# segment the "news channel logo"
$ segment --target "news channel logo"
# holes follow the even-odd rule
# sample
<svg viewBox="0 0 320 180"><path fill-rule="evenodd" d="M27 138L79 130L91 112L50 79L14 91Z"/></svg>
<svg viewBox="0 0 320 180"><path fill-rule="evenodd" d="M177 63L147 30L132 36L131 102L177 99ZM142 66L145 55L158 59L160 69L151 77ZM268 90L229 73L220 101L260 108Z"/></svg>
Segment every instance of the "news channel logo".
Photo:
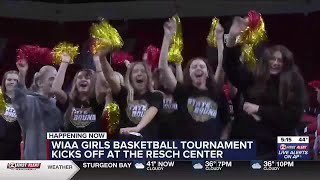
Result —
<svg viewBox="0 0 320 180"><path fill-rule="evenodd" d="M308 144L301 143L297 145L292 145L280 144L279 149L282 150L304 150L308 149Z"/></svg>
<svg viewBox="0 0 320 180"><path fill-rule="evenodd" d="M280 150L286 150L286 146L287 147L285 144L281 144L280 146Z"/></svg>
<svg viewBox="0 0 320 180"><path fill-rule="evenodd" d="M33 170L40 169L41 165L41 163L18 163L12 162L7 164L7 169L16 170Z"/></svg>
<svg viewBox="0 0 320 180"><path fill-rule="evenodd" d="M259 170L262 169L263 162L261 161L263 160L254 160L256 161L251 161L250 165L251 163L251 168L255 170Z"/></svg>

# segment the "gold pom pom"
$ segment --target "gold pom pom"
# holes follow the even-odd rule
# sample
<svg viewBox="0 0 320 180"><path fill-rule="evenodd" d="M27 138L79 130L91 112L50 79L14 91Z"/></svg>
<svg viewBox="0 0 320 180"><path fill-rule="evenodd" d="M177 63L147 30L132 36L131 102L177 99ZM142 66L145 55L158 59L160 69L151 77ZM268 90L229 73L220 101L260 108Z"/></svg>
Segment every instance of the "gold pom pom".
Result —
<svg viewBox="0 0 320 180"><path fill-rule="evenodd" d="M182 27L181 22L179 16L175 15L176 16L171 17L175 20L177 28L175 33L172 39L172 43L168 53L168 61L175 64L180 64L183 62L183 58L181 52L182 54L183 46L183 40Z"/></svg>
<svg viewBox="0 0 320 180"><path fill-rule="evenodd" d="M261 16L260 18L260 24L258 28L254 29L253 30L248 27L241 33L237 41L237 43L242 44L251 44L255 46L260 42L266 40L267 38L267 34L265 29L265 25L263 20Z"/></svg>
<svg viewBox="0 0 320 180"><path fill-rule="evenodd" d="M263 20L261 16L260 16L259 20L260 19L258 27L254 28L250 28L249 26L243 31L237 39L237 43L240 44L242 44L242 53L245 61L249 69L253 69L254 68L256 64L257 58L256 58L253 50L255 46L256 46L262 41L266 40L267 38L266 30L265 29L265 25Z"/></svg>
<svg viewBox="0 0 320 180"><path fill-rule="evenodd" d="M77 56L79 53L79 47L78 45L74 46L73 44L65 42L62 42L58 44L58 45L53 48L54 64L61 64L62 59L61 58L63 54L63 53L67 53L70 57L70 64L72 64L74 60Z"/></svg>
<svg viewBox="0 0 320 180"><path fill-rule="evenodd" d="M215 17L215 18L212 19L212 22L211 27L209 33L209 35L207 37L207 41L208 45L215 48L216 46L217 48L216 33L216 26L218 25L219 21L219 19Z"/></svg>
<svg viewBox="0 0 320 180"><path fill-rule="evenodd" d="M4 97L4 95L1 88L0 89L0 114L3 114L6 110L6 105Z"/></svg>
<svg viewBox="0 0 320 180"><path fill-rule="evenodd" d="M94 43L92 49L93 52L91 53L95 54L98 51L107 48L113 49L120 48L123 46L123 41L117 30L108 23L107 21L103 20L98 24L93 24L93 25L90 30L92 38L93 38L95 42Z"/></svg>
<svg viewBox="0 0 320 180"><path fill-rule="evenodd" d="M246 44L242 46L242 54L244 58L246 64L248 68L252 70L256 66L257 58L255 56L253 49L254 46L251 44Z"/></svg>
<svg viewBox="0 0 320 180"><path fill-rule="evenodd" d="M120 119L120 110L118 104L114 103L110 103L106 106L105 107L104 112L107 113L107 117L105 118L108 118L108 125L107 130L109 134L114 134L119 125Z"/></svg>

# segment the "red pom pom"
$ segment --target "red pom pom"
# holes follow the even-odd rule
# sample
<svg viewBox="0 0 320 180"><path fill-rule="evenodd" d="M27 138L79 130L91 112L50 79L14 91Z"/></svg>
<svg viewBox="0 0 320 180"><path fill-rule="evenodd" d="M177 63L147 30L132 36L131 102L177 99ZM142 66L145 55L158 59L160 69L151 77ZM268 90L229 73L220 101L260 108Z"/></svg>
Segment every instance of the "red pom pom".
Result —
<svg viewBox="0 0 320 180"><path fill-rule="evenodd" d="M260 26L261 22L261 14L259 12L252 10L248 12L248 25L250 29L255 29Z"/></svg>
<svg viewBox="0 0 320 180"><path fill-rule="evenodd" d="M226 97L229 102L231 100L230 93L230 86L227 84L226 83L223 87L223 90Z"/></svg>
<svg viewBox="0 0 320 180"><path fill-rule="evenodd" d="M319 80L316 80L309 82L308 85L313 88L319 88L320 90L320 81Z"/></svg>
<svg viewBox="0 0 320 180"><path fill-rule="evenodd" d="M158 67L159 60L160 54L160 49L152 45L149 45L146 50L145 52L147 55L147 62L151 67L152 71Z"/></svg>
<svg viewBox="0 0 320 180"><path fill-rule="evenodd" d="M28 45L23 45L25 46L21 46L18 50L17 48L17 62L19 63L23 60L27 61L29 63L33 63L48 64L52 64L53 60L53 56L52 51L48 48L42 48L38 46Z"/></svg>
<svg viewBox="0 0 320 180"><path fill-rule="evenodd" d="M133 56L130 53L122 51L117 51L119 52L113 52L112 55L112 63L118 65L124 65L124 61L127 60L130 62L134 61L133 60Z"/></svg>

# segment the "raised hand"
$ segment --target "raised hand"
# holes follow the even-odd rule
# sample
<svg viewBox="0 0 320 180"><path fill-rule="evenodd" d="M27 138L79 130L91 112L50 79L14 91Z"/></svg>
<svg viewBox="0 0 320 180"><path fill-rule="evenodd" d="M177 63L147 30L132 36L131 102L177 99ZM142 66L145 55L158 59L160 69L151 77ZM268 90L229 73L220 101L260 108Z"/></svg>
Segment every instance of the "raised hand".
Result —
<svg viewBox="0 0 320 180"><path fill-rule="evenodd" d="M62 62L67 63L69 64L71 59L70 55L66 53L63 53L61 58L62 60Z"/></svg>
<svg viewBox="0 0 320 180"><path fill-rule="evenodd" d="M164 27L164 32L166 36L171 37L175 34L177 26L175 20L173 19L171 19L165 23L163 27Z"/></svg>
<svg viewBox="0 0 320 180"><path fill-rule="evenodd" d="M26 74L28 70L28 64L26 60L24 59L22 59L18 61L17 60L16 65L20 73Z"/></svg>
<svg viewBox="0 0 320 180"><path fill-rule="evenodd" d="M237 36L243 31L247 28L248 24L248 20L249 19L240 17L236 17L233 19L233 23L231 27L230 28L229 35L232 36Z"/></svg>
<svg viewBox="0 0 320 180"><path fill-rule="evenodd" d="M124 61L126 67L129 68L131 63L127 60Z"/></svg>

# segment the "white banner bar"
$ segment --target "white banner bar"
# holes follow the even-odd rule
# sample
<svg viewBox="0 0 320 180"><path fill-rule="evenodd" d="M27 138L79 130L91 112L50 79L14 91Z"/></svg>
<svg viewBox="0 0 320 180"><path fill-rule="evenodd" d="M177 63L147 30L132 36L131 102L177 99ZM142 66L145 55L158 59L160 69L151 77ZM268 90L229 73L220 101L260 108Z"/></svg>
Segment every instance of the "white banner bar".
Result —
<svg viewBox="0 0 320 180"><path fill-rule="evenodd" d="M50 160L44 161L39 161L36 160L32 161L0 161L0 179L6 180L35 179L50 180L48 179L61 180L68 180L72 178L80 169L73 161L62 161L64 160L54 161Z"/></svg>
<svg viewBox="0 0 320 180"><path fill-rule="evenodd" d="M59 139L93 139L97 140L98 139L107 139L107 133L105 132L48 132L47 134L47 138L48 140Z"/></svg>
<svg viewBox="0 0 320 180"><path fill-rule="evenodd" d="M302 144L309 143L309 136L278 136L277 139L277 143L287 143L300 144L300 143Z"/></svg>

